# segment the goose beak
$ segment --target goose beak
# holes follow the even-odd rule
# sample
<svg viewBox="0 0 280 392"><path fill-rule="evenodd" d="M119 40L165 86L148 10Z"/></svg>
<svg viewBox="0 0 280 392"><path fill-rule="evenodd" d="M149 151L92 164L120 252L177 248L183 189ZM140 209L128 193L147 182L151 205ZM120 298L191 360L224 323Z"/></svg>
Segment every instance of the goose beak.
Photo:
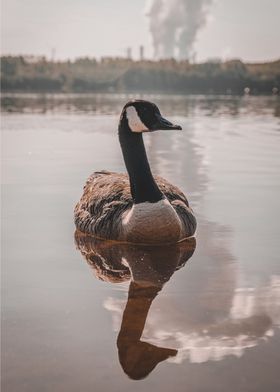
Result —
<svg viewBox="0 0 280 392"><path fill-rule="evenodd" d="M182 127L174 124L169 121L161 116L160 114L156 114L156 121L152 126L150 130L152 131L161 130L182 130Z"/></svg>

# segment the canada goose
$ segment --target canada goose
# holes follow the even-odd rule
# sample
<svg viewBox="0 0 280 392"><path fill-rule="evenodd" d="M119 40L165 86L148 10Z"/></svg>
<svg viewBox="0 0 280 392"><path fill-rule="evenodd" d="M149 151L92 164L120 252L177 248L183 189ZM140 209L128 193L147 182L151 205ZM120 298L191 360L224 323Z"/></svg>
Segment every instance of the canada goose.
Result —
<svg viewBox="0 0 280 392"><path fill-rule="evenodd" d="M145 150L142 133L160 130L182 130L180 126L174 124L163 118L157 106L153 103L142 100L135 100L127 102L121 113L118 129L119 139L128 175L105 171L94 172L87 181L84 187L84 193L75 208L75 222L77 229L83 232L100 238L142 244L158 244L175 243L195 234L196 226L196 220L185 196L178 188L159 176L152 175Z"/></svg>

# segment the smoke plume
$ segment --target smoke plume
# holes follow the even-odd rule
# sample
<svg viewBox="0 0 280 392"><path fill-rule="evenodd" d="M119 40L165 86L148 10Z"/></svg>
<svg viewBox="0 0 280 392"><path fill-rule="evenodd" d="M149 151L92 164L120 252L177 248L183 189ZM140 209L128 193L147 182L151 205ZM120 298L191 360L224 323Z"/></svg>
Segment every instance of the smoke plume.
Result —
<svg viewBox="0 0 280 392"><path fill-rule="evenodd" d="M149 22L149 28L152 36L154 51L154 58L159 59L177 57L180 59L190 59L193 54L193 46L195 42L198 31L205 25L209 12L209 8L214 0L151 0L147 2L146 12Z"/></svg>

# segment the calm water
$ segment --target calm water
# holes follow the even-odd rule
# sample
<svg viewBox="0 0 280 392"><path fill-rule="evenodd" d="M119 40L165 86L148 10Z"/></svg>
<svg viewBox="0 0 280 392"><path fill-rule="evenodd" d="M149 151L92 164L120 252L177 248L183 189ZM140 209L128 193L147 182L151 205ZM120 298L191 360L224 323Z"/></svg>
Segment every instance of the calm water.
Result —
<svg viewBox="0 0 280 392"><path fill-rule="evenodd" d="M3 314L2 343L3 391L11 392L102 391L204 391L274 392L280 390L279 366L280 360L280 269L279 261L280 139L280 101L278 97L192 97L154 96L148 98L159 104L163 114L182 125L183 132L158 132L144 137L153 172L162 175L185 191L198 218L197 238L181 246L156 249L118 246L74 235L73 208L80 196L85 179L92 171L102 169L125 171L116 132L119 111L129 97L123 96L38 96L2 97L3 187L2 193L3 211Z"/></svg>

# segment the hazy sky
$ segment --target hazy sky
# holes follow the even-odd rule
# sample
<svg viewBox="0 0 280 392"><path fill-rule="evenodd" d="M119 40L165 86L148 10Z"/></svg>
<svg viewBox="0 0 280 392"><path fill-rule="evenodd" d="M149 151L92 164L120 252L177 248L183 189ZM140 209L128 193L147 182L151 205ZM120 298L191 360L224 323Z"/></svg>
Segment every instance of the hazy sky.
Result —
<svg viewBox="0 0 280 392"><path fill-rule="evenodd" d="M56 58L62 59L80 56L93 56L97 57L109 55L118 56L125 55L127 47L131 47L133 56L137 59L139 51L139 45L144 44L146 57L152 57L152 44L147 22L144 13L146 0L2 0L2 21L1 26L2 54L31 54L51 56L52 48L55 48ZM275 59L280 57L280 25L279 21L280 9L280 0L216 0L212 6L207 24L198 34L195 46L198 61L216 57L229 58L241 58L248 61L262 61Z"/></svg>

